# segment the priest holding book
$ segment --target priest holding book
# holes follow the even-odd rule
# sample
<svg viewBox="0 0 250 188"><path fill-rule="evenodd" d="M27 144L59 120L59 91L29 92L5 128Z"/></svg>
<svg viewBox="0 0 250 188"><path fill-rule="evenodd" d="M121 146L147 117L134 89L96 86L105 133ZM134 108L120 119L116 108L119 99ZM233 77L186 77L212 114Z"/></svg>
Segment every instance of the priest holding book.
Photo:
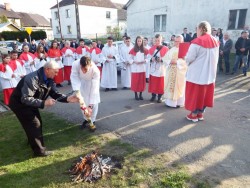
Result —
<svg viewBox="0 0 250 188"><path fill-rule="evenodd" d="M187 65L184 59L183 58L185 57L181 57L179 56L186 53L188 48L179 48L180 45L183 41L183 36L181 35L177 35L174 40L174 45L167 53L163 59L163 60L166 64L165 88L164 96L166 100L165 99L165 104L170 107L183 107L185 102L185 85L186 81L185 77L187 69ZM188 45L181 45L184 46L189 46L189 42Z"/></svg>

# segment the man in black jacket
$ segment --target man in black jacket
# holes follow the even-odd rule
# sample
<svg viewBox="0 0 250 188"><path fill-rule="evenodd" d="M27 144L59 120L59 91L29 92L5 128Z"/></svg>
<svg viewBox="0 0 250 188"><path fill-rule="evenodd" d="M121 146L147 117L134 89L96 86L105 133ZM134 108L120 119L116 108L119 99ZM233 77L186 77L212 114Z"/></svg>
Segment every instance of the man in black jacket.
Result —
<svg viewBox="0 0 250 188"><path fill-rule="evenodd" d="M42 122L40 114L38 109L54 105L57 99L60 102L76 102L79 100L74 96L70 96L68 97L60 93L56 90L55 85L53 79L57 74L59 70L58 64L53 61L46 63L43 67L38 70L23 77L11 95L10 100L9 106L16 116L22 125L24 129L28 139L28 141L34 153L34 156L47 156L53 153L51 151L47 151L44 145L42 130ZM48 96L53 97L48 99Z"/></svg>
<svg viewBox="0 0 250 188"><path fill-rule="evenodd" d="M236 52L235 62L232 74L233 74L238 71L236 70L238 69L240 60L242 59L244 65L243 70L243 75L246 76L247 76L247 66L248 68L247 62L247 58L248 52L250 48L250 39L247 38L248 34L248 32L246 31L242 31L241 36L236 42L235 46Z"/></svg>
<svg viewBox="0 0 250 188"><path fill-rule="evenodd" d="M219 63L219 71L222 72L223 72L222 59L224 59L225 65L225 70L226 68L225 74L227 74L228 76L230 69L230 64L229 60L230 52L232 48L233 42L229 37L229 34L228 33L224 33L223 38L220 42L220 46Z"/></svg>
<svg viewBox="0 0 250 188"><path fill-rule="evenodd" d="M187 28L184 28L183 31L182 35L184 39L184 42L191 42L192 38L188 33Z"/></svg>

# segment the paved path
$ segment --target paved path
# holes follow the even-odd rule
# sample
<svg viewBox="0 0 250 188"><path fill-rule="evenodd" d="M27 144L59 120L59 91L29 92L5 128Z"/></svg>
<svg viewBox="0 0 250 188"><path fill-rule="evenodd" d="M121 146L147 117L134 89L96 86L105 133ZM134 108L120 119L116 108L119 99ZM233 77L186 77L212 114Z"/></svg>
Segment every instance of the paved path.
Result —
<svg viewBox="0 0 250 188"><path fill-rule="evenodd" d="M128 143L129 142L138 147L146 147L151 149L157 155L166 154L172 163L182 163L186 164L192 174L208 180L218 187L250 187L250 120L250 77L244 77L240 75L230 76L232 75L218 75L216 84L215 101L215 108L206 110L204 122L199 122L195 124L188 121L184 118L188 112L182 108L176 109L168 108L164 104L150 103L150 94L144 94L145 101L135 101L133 93L127 90L121 90L109 92L105 92L101 91L101 103L99 109L96 134L101 134L107 132L111 132ZM75 123L82 123L82 117L77 104L58 104L53 107L45 110L53 112L66 119ZM65 93L72 89L68 86L61 89Z"/></svg>

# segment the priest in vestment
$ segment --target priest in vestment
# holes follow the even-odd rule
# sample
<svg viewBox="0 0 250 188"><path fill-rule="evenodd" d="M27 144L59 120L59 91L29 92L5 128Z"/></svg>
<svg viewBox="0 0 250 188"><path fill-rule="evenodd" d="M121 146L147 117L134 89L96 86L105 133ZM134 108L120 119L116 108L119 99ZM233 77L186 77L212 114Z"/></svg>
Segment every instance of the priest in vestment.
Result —
<svg viewBox="0 0 250 188"><path fill-rule="evenodd" d="M110 89L115 90L117 90L117 62L119 62L119 54L117 48L112 45L113 41L113 38L108 36L107 43L102 50L103 64L102 77L101 82L101 86L102 88L106 88L105 91L109 91Z"/></svg>
<svg viewBox="0 0 250 188"><path fill-rule="evenodd" d="M178 58L179 48L179 44L184 41L183 40L183 36L181 35L177 35L174 40L174 45L167 53L163 60L166 65L165 86L164 96L166 105L172 107L183 107L185 102L185 87L186 81L185 77L187 69L187 66L185 60L181 58Z"/></svg>

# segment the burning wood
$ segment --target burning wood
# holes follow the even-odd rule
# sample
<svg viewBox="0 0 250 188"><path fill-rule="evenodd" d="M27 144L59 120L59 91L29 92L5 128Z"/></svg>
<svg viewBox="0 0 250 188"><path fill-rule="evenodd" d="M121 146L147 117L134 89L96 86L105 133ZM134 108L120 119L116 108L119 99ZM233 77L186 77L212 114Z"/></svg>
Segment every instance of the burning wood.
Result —
<svg viewBox="0 0 250 188"><path fill-rule="evenodd" d="M87 182L91 183L96 181L101 178L106 174L112 171L110 170L116 167L115 163L112 163L111 159L110 157L104 158L101 155L100 158L94 150L91 154L88 154L84 157L80 157L80 159L75 163L74 163L69 171L71 175L71 177L73 177L72 181L75 182L79 183L80 182Z"/></svg>

